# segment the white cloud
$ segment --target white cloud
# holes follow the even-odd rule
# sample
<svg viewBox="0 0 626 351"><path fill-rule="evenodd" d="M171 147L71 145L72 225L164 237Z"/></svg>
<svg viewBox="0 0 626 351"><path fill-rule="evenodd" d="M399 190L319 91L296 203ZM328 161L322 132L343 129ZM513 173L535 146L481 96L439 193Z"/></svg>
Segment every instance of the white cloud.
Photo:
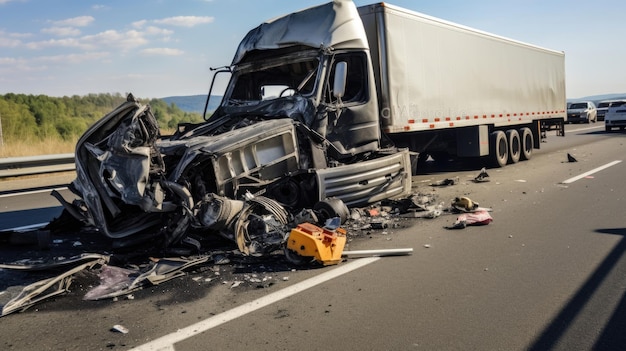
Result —
<svg viewBox="0 0 626 351"><path fill-rule="evenodd" d="M23 58L13 58L5 57L0 59L0 68L4 74L8 76L16 73L17 72L23 73L24 72L38 72L45 71L48 67L40 63L37 63L32 60L28 60Z"/></svg>
<svg viewBox="0 0 626 351"><path fill-rule="evenodd" d="M16 47L20 45L21 45L21 41L16 39L6 37L2 36L2 33L0 33L0 47Z"/></svg>
<svg viewBox="0 0 626 351"><path fill-rule="evenodd" d="M60 36L77 36L81 34L81 32L79 29L72 27L52 27L48 28L45 28L41 30L42 33L51 34L51 35Z"/></svg>
<svg viewBox="0 0 626 351"><path fill-rule="evenodd" d="M30 49L39 50L51 47L71 47L78 48L82 46L79 40L75 38L68 38L64 39L52 39L43 41L33 42L26 43L25 46Z"/></svg>
<svg viewBox="0 0 626 351"><path fill-rule="evenodd" d="M214 17L204 16L174 16L176 17L171 17L158 20L154 20L154 23L161 24L177 26L188 27L192 27L200 24L211 23L214 21Z"/></svg>
<svg viewBox="0 0 626 351"><path fill-rule="evenodd" d="M144 37L144 33L134 30L123 32L119 32L115 30L108 30L93 35L89 35L78 38L51 39L43 41L32 42L24 44L27 48L36 50L53 47L79 48L85 50L94 50L107 47L112 48L117 48L123 50L127 50L148 44L148 40Z"/></svg>
<svg viewBox="0 0 626 351"><path fill-rule="evenodd" d="M82 27L87 26L95 20L92 16L80 16L78 17L70 18L65 20L53 21L53 24L57 26L61 26Z"/></svg>
<svg viewBox="0 0 626 351"><path fill-rule="evenodd" d="M88 52L90 53L70 54L64 55L42 56L34 58L33 57L33 61L39 62L56 63L70 63L75 64L84 62L104 59L110 55L108 52Z"/></svg>
<svg viewBox="0 0 626 351"><path fill-rule="evenodd" d="M136 21L131 24L134 28L138 28L139 29L143 27L148 21L146 20L138 20L140 21Z"/></svg>
<svg viewBox="0 0 626 351"><path fill-rule="evenodd" d="M184 51L178 49L170 48L149 48L141 50L141 53L145 55L162 56L179 56L185 53L184 52Z"/></svg>
<svg viewBox="0 0 626 351"><path fill-rule="evenodd" d="M15 58L9 57L0 57L0 65L12 65L17 63L19 61Z"/></svg>
<svg viewBox="0 0 626 351"><path fill-rule="evenodd" d="M168 36L173 34L175 32L174 31L166 29L159 28L154 26L147 26L149 27L145 28L144 32L149 35L163 35Z"/></svg>
<svg viewBox="0 0 626 351"><path fill-rule="evenodd" d="M105 46L120 48L126 50L141 46L147 44L148 42L143 33L135 30L131 30L124 32L120 32L113 30L108 30L94 35L86 36L81 38L81 43L90 48L97 48Z"/></svg>

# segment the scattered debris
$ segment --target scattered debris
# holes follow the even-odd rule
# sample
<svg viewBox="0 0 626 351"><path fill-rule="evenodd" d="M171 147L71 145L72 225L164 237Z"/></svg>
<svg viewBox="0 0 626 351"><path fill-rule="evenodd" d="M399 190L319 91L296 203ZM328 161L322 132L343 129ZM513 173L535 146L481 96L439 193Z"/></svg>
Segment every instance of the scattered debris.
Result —
<svg viewBox="0 0 626 351"><path fill-rule="evenodd" d="M568 162L578 162L576 158L569 153L567 153L567 158Z"/></svg>
<svg viewBox="0 0 626 351"><path fill-rule="evenodd" d="M101 280L100 285L88 291L84 298L86 300L97 300L125 295L149 285L157 285L175 278L185 275L185 270L191 267L206 263L211 258L207 255L188 259L178 258L168 258L156 259L144 270L129 270L117 267L111 268L112 267L103 268L99 276Z"/></svg>
<svg viewBox="0 0 626 351"><path fill-rule="evenodd" d="M458 184L459 180L459 177L455 177L454 179L450 178L448 178L438 181L436 181L430 184L432 186L448 186Z"/></svg>
<svg viewBox="0 0 626 351"><path fill-rule="evenodd" d="M479 203L472 200L467 197L457 197L452 201L451 208L452 212L460 213L453 225L445 228L450 229L462 229L469 225L485 225L490 223L494 220L489 213L492 210L488 208L479 207Z"/></svg>
<svg viewBox="0 0 626 351"><path fill-rule="evenodd" d="M285 255L288 260L295 264L303 264L314 260L325 265L333 265L341 262L342 253L346 242L346 231L340 227L332 230L327 227L321 228L310 223L302 223L292 230L289 236L285 250Z"/></svg>
<svg viewBox="0 0 626 351"><path fill-rule="evenodd" d="M479 204L479 203L473 201L467 197L456 197L453 201L451 205L454 209L459 211L466 212L473 211L478 208Z"/></svg>
<svg viewBox="0 0 626 351"><path fill-rule="evenodd" d="M472 213L463 213L458 216L456 220L452 226L446 227L448 229L462 229L469 225L486 225L492 222L493 219L487 210L477 210Z"/></svg>
<svg viewBox="0 0 626 351"><path fill-rule="evenodd" d="M474 178L474 182L487 182L490 180L486 178L490 177L489 176L487 172L485 167L483 167L478 175Z"/></svg>
<svg viewBox="0 0 626 351"><path fill-rule="evenodd" d="M65 260L48 264L45 263L32 265L0 265L1 269L8 269L38 271L47 270L75 265L75 266L59 275L33 283L23 288L18 295L13 298L2 306L0 317L4 316L17 311L22 311L45 299L65 293L71 284L74 274L84 270L93 268L94 266L106 264L109 258L108 256L93 254L83 255Z"/></svg>
<svg viewBox="0 0 626 351"><path fill-rule="evenodd" d="M311 264L324 266L338 264L343 260L363 256L391 256L412 254L413 248L370 250L344 250L349 230L356 236L366 232L369 237L373 230L385 236L400 227L402 218L436 218L444 214L460 213L452 228L462 228L468 225L487 224L493 220L486 209L467 197L456 197L447 208L435 193L416 193L404 198L384 200L365 207L348 208L340 199L327 199L310 209L305 208L292 215L284 205L273 199L249 194L240 201L213 195L210 201L193 205L202 215L198 217L202 231L209 227L232 245L233 249L207 249L205 233L193 234L196 223L189 223L190 233L178 242L187 244L187 250L173 251L171 246L164 250L146 250L145 258L154 256L146 263L112 265L111 260L114 256L116 264L121 263L117 254L84 254L67 258L60 256L53 261L25 260L11 264L0 264L0 268L17 271L40 271L65 270L62 274L28 285L21 290L1 293L2 316L25 309L47 298L68 292L69 284L76 273L83 271L99 277L99 284L86 291L83 300L123 299L134 300L133 292L183 276L192 268L197 272L210 272L192 278L197 285L218 280L232 289L244 286L269 287L276 281L270 276L251 274L235 279L220 274L220 266L257 259L265 259L277 255L294 265ZM67 249L86 250L89 246L87 240L67 237L53 240L55 251L63 244ZM32 245L37 245L37 234L28 241ZM282 281L288 281L290 277L282 277ZM423 248L430 248L431 244L425 244ZM54 232L51 228L43 229Z"/></svg>
<svg viewBox="0 0 626 351"><path fill-rule="evenodd" d="M118 332L124 334L130 333L129 332L129 330L125 327L121 325L117 324L111 328L112 333L113 332Z"/></svg>

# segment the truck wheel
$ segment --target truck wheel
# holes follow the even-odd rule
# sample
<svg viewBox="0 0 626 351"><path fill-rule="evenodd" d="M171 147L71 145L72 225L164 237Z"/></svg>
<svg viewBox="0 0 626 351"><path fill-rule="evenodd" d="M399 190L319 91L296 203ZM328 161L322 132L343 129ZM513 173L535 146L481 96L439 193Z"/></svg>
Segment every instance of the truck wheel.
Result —
<svg viewBox="0 0 626 351"><path fill-rule="evenodd" d="M340 217L340 222L341 224L345 223L350 216L350 211L343 201L341 199L332 197L334 198L329 198L320 201L314 205L313 210L319 214L319 219L320 223L325 223L326 220L336 217Z"/></svg>
<svg viewBox="0 0 626 351"><path fill-rule="evenodd" d="M508 148L507 137L505 133L501 131L495 131L490 134L490 156L495 166L499 167L503 167L507 164L508 160Z"/></svg>
<svg viewBox="0 0 626 351"><path fill-rule="evenodd" d="M530 128L520 128L521 139L521 143L522 147L520 160L528 160L531 158L534 145L534 138Z"/></svg>
<svg viewBox="0 0 626 351"><path fill-rule="evenodd" d="M510 130L507 130L506 133L509 149L509 156L508 163L516 163L520 160L521 146L520 137L518 131L514 129Z"/></svg>

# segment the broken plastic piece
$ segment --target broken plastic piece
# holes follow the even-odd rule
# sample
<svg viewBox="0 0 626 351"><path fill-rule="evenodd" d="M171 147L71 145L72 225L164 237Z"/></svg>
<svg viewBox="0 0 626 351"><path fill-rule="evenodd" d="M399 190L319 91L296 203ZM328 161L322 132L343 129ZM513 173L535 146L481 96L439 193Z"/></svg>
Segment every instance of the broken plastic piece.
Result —
<svg viewBox="0 0 626 351"><path fill-rule="evenodd" d="M577 159L569 153L567 155L568 162L577 162Z"/></svg>
<svg viewBox="0 0 626 351"><path fill-rule="evenodd" d="M488 182L489 180L487 179L489 176L487 172L485 167L483 167L478 175L474 178L474 182Z"/></svg>
<svg viewBox="0 0 626 351"><path fill-rule="evenodd" d="M292 230L287 240L286 257L294 263L300 263L289 259L294 257L289 255L295 254L302 257L313 258L324 265L331 265L338 264L341 260L342 253L346 242L346 232L341 227L333 231L323 228L310 223L302 223Z"/></svg>
<svg viewBox="0 0 626 351"><path fill-rule="evenodd" d="M429 185L433 186L445 186L454 185L459 182L459 178L457 177L453 178L455 179L448 178L438 181L434 182Z"/></svg>
<svg viewBox="0 0 626 351"><path fill-rule="evenodd" d="M127 328L121 325L117 324L118 325L114 325L111 329L111 331L118 332L124 334L126 334L130 331Z"/></svg>
<svg viewBox="0 0 626 351"><path fill-rule="evenodd" d="M492 222L493 219L487 210L479 210L472 213L464 213L458 216L457 219L453 225L446 228L451 229L462 229L469 225L486 225Z"/></svg>
<svg viewBox="0 0 626 351"><path fill-rule="evenodd" d="M466 211L464 212L475 210L479 205L479 203L473 201L467 197L457 197L453 200L452 205L452 207L460 211Z"/></svg>

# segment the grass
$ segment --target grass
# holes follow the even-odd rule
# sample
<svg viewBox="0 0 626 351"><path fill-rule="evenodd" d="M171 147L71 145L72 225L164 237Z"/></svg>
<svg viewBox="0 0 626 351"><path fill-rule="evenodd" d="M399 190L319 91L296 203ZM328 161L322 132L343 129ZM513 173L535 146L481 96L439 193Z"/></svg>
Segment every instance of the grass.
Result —
<svg viewBox="0 0 626 351"><path fill-rule="evenodd" d="M78 139L66 141L55 138L48 138L50 139L38 140L5 140L3 144L0 147L0 157L4 158L9 157L15 157L32 156L54 154L72 153L73 152Z"/></svg>
<svg viewBox="0 0 626 351"><path fill-rule="evenodd" d="M75 151L76 142L78 141L79 137L78 136L73 139L65 141L57 138L38 139L14 140L5 140L3 144L0 147L0 158L14 157L33 156L56 154L71 153ZM161 135L171 135L176 129L171 129L161 128Z"/></svg>

